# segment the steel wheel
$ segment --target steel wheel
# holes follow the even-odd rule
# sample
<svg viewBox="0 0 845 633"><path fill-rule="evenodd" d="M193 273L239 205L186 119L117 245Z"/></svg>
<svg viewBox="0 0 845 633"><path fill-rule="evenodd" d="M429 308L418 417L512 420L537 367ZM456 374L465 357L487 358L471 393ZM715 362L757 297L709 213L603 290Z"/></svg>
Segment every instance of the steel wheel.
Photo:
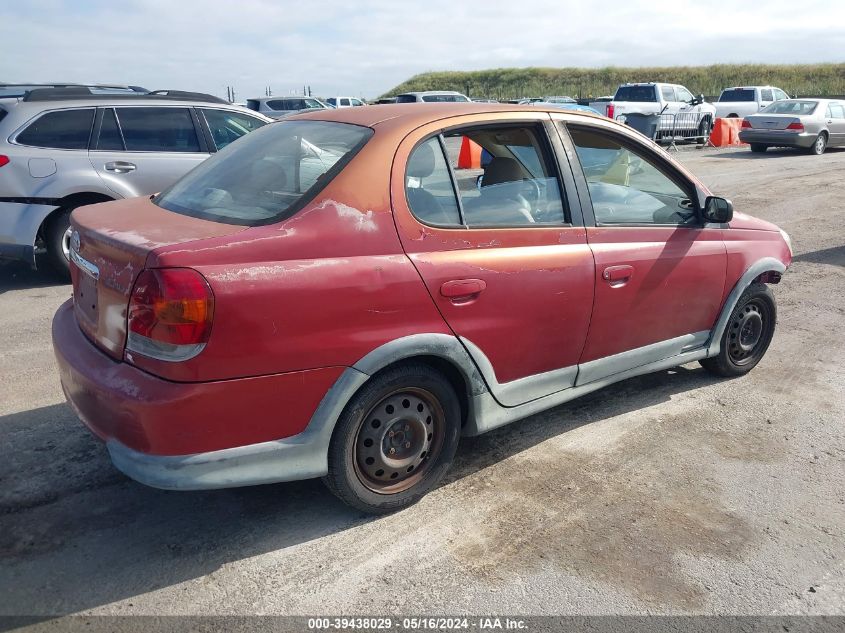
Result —
<svg viewBox="0 0 845 633"><path fill-rule="evenodd" d="M435 461L443 443L444 413L437 399L427 389L407 388L392 393L381 400L365 416L356 435L353 455L355 472L361 483L371 491L383 494L391 494L407 490L423 478L431 463Z"/></svg>
<svg viewBox="0 0 845 633"><path fill-rule="evenodd" d="M740 367L759 360L760 352L764 348L760 344L764 339L763 335L768 325L769 313L767 304L759 299L752 299L746 303L742 309L735 314L729 327L728 346L728 351L731 361L736 365Z"/></svg>

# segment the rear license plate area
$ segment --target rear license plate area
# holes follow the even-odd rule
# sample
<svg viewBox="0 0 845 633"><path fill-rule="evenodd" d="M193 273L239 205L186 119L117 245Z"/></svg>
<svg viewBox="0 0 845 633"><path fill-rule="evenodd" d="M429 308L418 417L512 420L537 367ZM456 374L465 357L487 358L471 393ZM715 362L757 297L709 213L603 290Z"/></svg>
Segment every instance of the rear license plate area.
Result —
<svg viewBox="0 0 845 633"><path fill-rule="evenodd" d="M80 273L78 277L78 283L74 298L78 310L90 321L95 324L98 322L97 280L80 268Z"/></svg>

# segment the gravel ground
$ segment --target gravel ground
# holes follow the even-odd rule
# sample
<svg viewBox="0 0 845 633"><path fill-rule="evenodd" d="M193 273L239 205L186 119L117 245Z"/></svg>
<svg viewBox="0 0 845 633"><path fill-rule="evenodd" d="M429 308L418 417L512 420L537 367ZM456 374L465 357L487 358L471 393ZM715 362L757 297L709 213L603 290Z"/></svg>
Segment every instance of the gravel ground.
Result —
<svg viewBox="0 0 845 633"><path fill-rule="evenodd" d="M163 492L134 483L113 469L102 446L81 426L63 400L49 340L49 319L71 289L13 264L0 269L0 614L397 614L605 614L609 613L728 614L845 614L845 335L845 178L845 150L814 157L783 151L757 156L745 150L691 150L677 155L714 190L733 199L736 208L775 222L792 234L797 260L775 291L779 306L779 326L767 357L748 377L718 381L694 365L630 380L480 438L463 440L451 478L416 506L391 516L372 519L343 507L316 481L201 493Z"/></svg>

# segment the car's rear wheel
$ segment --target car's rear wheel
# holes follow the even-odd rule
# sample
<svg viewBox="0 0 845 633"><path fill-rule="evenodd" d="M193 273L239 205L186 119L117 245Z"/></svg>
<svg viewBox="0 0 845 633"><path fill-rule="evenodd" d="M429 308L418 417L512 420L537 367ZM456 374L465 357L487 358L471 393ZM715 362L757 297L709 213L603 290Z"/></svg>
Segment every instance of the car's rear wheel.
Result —
<svg viewBox="0 0 845 633"><path fill-rule="evenodd" d="M442 375L424 364L410 363L390 368L375 376L351 400L338 421L329 448L329 471L324 481L329 489L348 505L365 512L377 514L392 512L412 504L437 485L449 469L457 447L460 431L460 405L452 386Z"/></svg>
<svg viewBox="0 0 845 633"><path fill-rule="evenodd" d="M823 132L819 134L814 143L809 150L811 154L818 155L822 155L826 151L827 143L827 135Z"/></svg>
<svg viewBox="0 0 845 633"><path fill-rule="evenodd" d="M69 260L70 240L71 233L70 222L70 215L73 209L62 209L55 213L48 221L44 235L49 263L58 277L64 280L70 280Z"/></svg>
<svg viewBox="0 0 845 633"><path fill-rule="evenodd" d="M751 143L750 148L751 152L756 153L764 153L768 150L768 145L756 143Z"/></svg>
<svg viewBox="0 0 845 633"><path fill-rule="evenodd" d="M776 319L776 306L773 294L766 284L754 283L744 292L731 315L721 341L719 355L701 360L700 364L709 371L719 376L730 377L744 375L756 366L766 353L774 334Z"/></svg>

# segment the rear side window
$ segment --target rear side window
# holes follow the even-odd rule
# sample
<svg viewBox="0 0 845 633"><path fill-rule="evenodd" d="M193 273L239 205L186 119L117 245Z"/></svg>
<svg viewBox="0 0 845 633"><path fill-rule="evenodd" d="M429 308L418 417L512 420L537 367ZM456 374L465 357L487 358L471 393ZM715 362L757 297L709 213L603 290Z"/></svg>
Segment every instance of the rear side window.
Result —
<svg viewBox="0 0 845 633"><path fill-rule="evenodd" d="M613 101L644 102L657 102L656 86L619 86Z"/></svg>
<svg viewBox="0 0 845 633"><path fill-rule="evenodd" d="M465 102L468 100L461 95L450 95L426 95L421 98L425 102Z"/></svg>
<svg viewBox="0 0 845 633"><path fill-rule="evenodd" d="M87 149L94 116L94 108L78 109L49 112L39 117L17 136L16 141L21 144L36 147L63 149Z"/></svg>
<svg viewBox="0 0 845 633"><path fill-rule="evenodd" d="M461 226L461 220L449 169L443 154L438 137L434 137L416 147L409 158L406 171L406 195L411 212L423 223L444 226Z"/></svg>
<svg viewBox="0 0 845 633"><path fill-rule="evenodd" d="M773 95L773 91L770 89L765 89L761 90L761 100L766 102L774 100Z"/></svg>
<svg viewBox="0 0 845 633"><path fill-rule="evenodd" d="M265 126L208 159L154 200L157 205L176 213L230 224L252 226L272 223L290 216L318 194L355 155L373 134L372 129L349 124L319 121L298 121L292 120Z"/></svg>
<svg viewBox="0 0 845 633"><path fill-rule="evenodd" d="M117 116L122 132L127 151L201 152L199 142L190 112L187 108L151 107L139 107L135 108L116 108Z"/></svg>
<svg viewBox="0 0 845 633"><path fill-rule="evenodd" d="M207 108L202 110L217 150L219 150L248 133L265 125L264 121L244 114L225 110Z"/></svg>
<svg viewBox="0 0 845 633"><path fill-rule="evenodd" d="M350 106L351 104L349 99L347 98L341 98L340 103L341 106Z"/></svg>
<svg viewBox="0 0 845 633"><path fill-rule="evenodd" d="M670 102L676 101L677 99L674 88L671 86L661 86L661 92L663 100Z"/></svg>
<svg viewBox="0 0 845 633"><path fill-rule="evenodd" d="M255 111L259 111L260 109L260 103L258 100L250 99L246 101L246 107L250 109Z"/></svg>
<svg viewBox="0 0 845 633"><path fill-rule="evenodd" d="M396 103L411 103L416 102L416 97L413 95L399 95L396 99Z"/></svg>

